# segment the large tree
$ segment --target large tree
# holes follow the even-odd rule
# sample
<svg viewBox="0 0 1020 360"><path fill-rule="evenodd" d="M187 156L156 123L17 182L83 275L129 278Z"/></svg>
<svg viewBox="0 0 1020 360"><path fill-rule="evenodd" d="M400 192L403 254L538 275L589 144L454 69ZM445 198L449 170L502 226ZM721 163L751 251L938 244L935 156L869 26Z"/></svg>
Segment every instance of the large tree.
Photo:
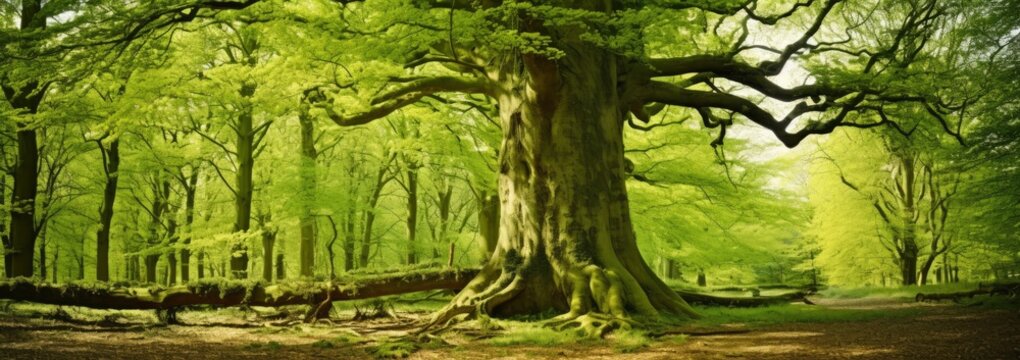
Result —
<svg viewBox="0 0 1020 360"><path fill-rule="evenodd" d="M432 322L443 323L462 313L508 315L558 309L562 320L594 330L610 328L631 315L655 316L664 313L698 315L653 273L638 251L627 198L623 134L625 124L649 120L658 104L681 106L699 114L705 126L721 130L715 145L721 145L727 128L744 119L771 131L785 146L794 147L809 135L829 133L840 127L899 126L884 114L892 107L921 107L952 132L946 116L955 105L939 97L938 89L920 84L922 73L911 65L927 56L926 46L951 9L937 1L894 2L809 1L783 7L751 1L557 1L368 1L340 12L377 12L386 7L392 16L377 18L357 41L372 47L389 46L391 59L404 62L407 73L368 74L365 86L337 86L320 105L333 122L343 126L363 125L418 103L485 97L497 107L503 134L498 163L501 219L498 245L481 272ZM793 34L754 42L748 35L772 27ZM793 67L810 73L797 81L806 85L787 86L785 78ZM783 108L754 100L792 103L781 117L773 114ZM610 321L589 322L587 318L608 316ZM722 84L739 86L739 90L723 90ZM417 43L397 40L413 36Z"/></svg>

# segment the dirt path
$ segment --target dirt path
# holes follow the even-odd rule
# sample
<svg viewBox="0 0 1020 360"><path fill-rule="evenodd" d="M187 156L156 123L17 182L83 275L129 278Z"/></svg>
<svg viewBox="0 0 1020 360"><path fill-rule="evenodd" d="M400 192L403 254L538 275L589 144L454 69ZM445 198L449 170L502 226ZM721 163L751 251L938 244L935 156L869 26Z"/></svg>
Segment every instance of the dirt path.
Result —
<svg viewBox="0 0 1020 360"><path fill-rule="evenodd" d="M622 354L611 346L584 344L550 347L524 346L503 347L476 343L465 346L420 350L411 359L524 359L528 358L665 359L802 359L825 358L886 359L1020 359L1020 310L982 310L953 306L926 306L917 316L844 323L795 323L766 327L744 334L692 337L680 342L676 337L668 337L632 352ZM260 329L219 326L174 326L141 330L78 327L68 332L68 325L57 322L29 322L0 319L0 359L131 359L150 358L173 359L217 358L356 359L372 357L369 347L357 344L335 345L347 329L330 326ZM855 308L879 308L910 305L853 300L828 302L823 306ZM324 339L332 341L329 346L321 346Z"/></svg>

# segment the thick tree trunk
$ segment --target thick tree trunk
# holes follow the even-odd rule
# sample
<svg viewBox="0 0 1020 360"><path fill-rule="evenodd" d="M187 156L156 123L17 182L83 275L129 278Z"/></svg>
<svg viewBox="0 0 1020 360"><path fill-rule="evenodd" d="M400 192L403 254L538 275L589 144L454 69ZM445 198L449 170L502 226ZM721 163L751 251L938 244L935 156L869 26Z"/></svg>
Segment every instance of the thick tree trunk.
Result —
<svg viewBox="0 0 1020 360"><path fill-rule="evenodd" d="M522 55L523 61L507 63L502 80L510 83L498 99L503 132L499 163L499 186L501 205L501 231L494 255L475 279L433 318L432 325L441 324L459 314L480 312L501 316L539 313L552 309L566 313L554 320L600 333L608 327L623 326L617 320L635 315L652 317L662 313L696 315L687 303L655 275L640 255L632 225L625 182L623 132L626 109L618 91L625 79L619 77L617 56L579 40L579 33L557 32L553 45L566 55L554 61L534 55ZM611 316L611 321L586 321L582 318ZM584 1L582 7L604 6Z"/></svg>
<svg viewBox="0 0 1020 360"><path fill-rule="evenodd" d="M300 276L309 278L314 276L314 264L316 236L316 224L312 209L317 190L317 182L316 159L318 155L315 145L314 132L314 123L306 108L299 116L301 131L301 161L300 176L302 197L301 202L302 209L299 217L300 231Z"/></svg>
<svg viewBox="0 0 1020 360"><path fill-rule="evenodd" d="M12 176L14 181L11 202L11 213L9 242L10 246L5 252L5 263L8 277L29 277L33 275L35 244L37 236L35 225L35 201L38 190L39 156L39 149L36 129L15 123L16 133L17 153ZM13 88L3 85L2 90L12 109L25 114L36 114L48 87L32 80L19 88ZM36 31L46 27L46 19L42 16L38 16L42 8L42 0L23 0L21 4L20 21L20 29L27 32Z"/></svg>
<svg viewBox="0 0 1020 360"><path fill-rule="evenodd" d="M96 243L96 279L99 281L109 281L109 249L110 233L114 210L119 176L118 175L120 162L119 147L119 138L109 144L108 148L99 142L100 150L104 153L106 161L104 170L106 178L103 195L103 200L100 211L100 228L97 232Z"/></svg>

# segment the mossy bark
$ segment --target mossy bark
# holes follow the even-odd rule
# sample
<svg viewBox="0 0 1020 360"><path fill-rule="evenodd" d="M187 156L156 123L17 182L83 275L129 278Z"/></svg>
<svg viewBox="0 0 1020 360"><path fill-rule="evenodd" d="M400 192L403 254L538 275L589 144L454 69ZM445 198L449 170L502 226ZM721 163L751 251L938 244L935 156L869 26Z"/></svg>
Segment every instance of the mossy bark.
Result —
<svg viewBox="0 0 1020 360"><path fill-rule="evenodd" d="M492 77L506 85L498 98L503 131L499 162L500 234L493 255L477 277L442 310L435 315L431 325L438 325L460 314L509 316L519 314L538 314L553 309L563 313L556 321L572 322L579 327L604 326L613 322L602 318L625 320L635 315L652 317L664 313L697 316L687 303L660 280L645 262L638 249L630 215L626 186L623 134L627 105L619 89L627 86L624 66L616 55L582 41L579 34L561 30L554 34L554 45L567 55L554 60L538 55L525 55L509 61ZM544 31L537 24L527 30Z"/></svg>

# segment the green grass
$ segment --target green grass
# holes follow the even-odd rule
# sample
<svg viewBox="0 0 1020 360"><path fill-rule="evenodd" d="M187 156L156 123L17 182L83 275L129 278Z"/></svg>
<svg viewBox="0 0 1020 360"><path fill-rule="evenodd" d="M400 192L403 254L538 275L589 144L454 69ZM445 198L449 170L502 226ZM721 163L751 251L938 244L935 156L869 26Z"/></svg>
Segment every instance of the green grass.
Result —
<svg viewBox="0 0 1020 360"><path fill-rule="evenodd" d="M745 324L749 326L758 326L797 322L806 323L830 323L864 321L885 318L900 318L912 316L917 314L922 310L913 308L872 310L844 309L835 309L816 306L793 304L753 308L733 308L709 307L696 309L704 318L695 321L690 324L712 327L727 324Z"/></svg>
<svg viewBox="0 0 1020 360"><path fill-rule="evenodd" d="M913 286L883 287L864 287L842 288L831 287L820 292L820 295L825 297L842 299L853 298L886 298L913 299L919 292L930 293L945 293L967 291L978 289L977 283L953 283L951 284L941 284L935 285Z"/></svg>
<svg viewBox="0 0 1020 360"><path fill-rule="evenodd" d="M498 346L532 345L537 346L554 346L566 344L573 344L592 340L574 331L559 331L533 323L513 321L500 321L500 326L506 329L492 338L486 340L487 343Z"/></svg>

